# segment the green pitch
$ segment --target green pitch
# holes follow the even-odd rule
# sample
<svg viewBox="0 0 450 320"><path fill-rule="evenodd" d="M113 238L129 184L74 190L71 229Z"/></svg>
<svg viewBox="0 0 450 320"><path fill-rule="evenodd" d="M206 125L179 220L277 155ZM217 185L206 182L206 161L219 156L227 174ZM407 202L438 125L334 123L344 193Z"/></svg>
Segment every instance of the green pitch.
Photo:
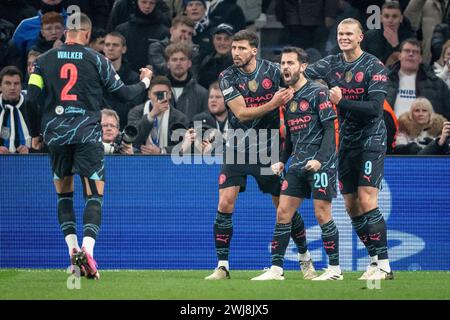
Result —
<svg viewBox="0 0 450 320"><path fill-rule="evenodd" d="M395 272L395 281L380 281L380 289L367 289L366 281L357 281L362 272L344 272L344 281L326 282L315 282L303 280L299 271L287 271L285 275L286 281L250 281L249 278L259 275L262 271L231 271L232 279L224 281L206 281L202 279L209 274L212 270L165 271L159 270L137 271L109 271L101 270L101 279L97 281L82 278L79 283L70 281L70 275L61 270L26 270L0 269L0 300L11 299L127 299L196 300L200 299L205 300L215 299L226 300L264 300L345 299L349 300L364 299L450 299L450 272ZM79 289L68 289L67 282L72 287L79 287ZM371 286L376 287L376 283Z"/></svg>

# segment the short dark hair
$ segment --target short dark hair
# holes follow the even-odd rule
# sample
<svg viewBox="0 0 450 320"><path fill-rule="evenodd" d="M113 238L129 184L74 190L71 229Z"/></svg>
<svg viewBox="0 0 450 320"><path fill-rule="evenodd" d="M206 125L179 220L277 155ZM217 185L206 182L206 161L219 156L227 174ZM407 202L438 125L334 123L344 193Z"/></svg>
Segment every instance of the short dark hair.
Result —
<svg viewBox="0 0 450 320"><path fill-rule="evenodd" d="M101 38L105 38L107 33L106 32L103 28L97 27L93 27L91 36L90 41L90 43L94 42L98 39Z"/></svg>
<svg viewBox="0 0 450 320"><path fill-rule="evenodd" d="M126 39L121 33L116 31L112 31L112 32L107 33L105 37L106 38L108 36L120 38L122 43L122 46L126 46Z"/></svg>
<svg viewBox="0 0 450 320"><path fill-rule="evenodd" d="M233 38L232 36L232 41L240 41L247 40L249 43L251 47L258 48L259 44L259 38L257 34L251 31L244 29L243 29L234 34Z"/></svg>
<svg viewBox="0 0 450 320"><path fill-rule="evenodd" d="M395 9L400 10L400 12L402 11L401 8L400 4L396 1L391 1L384 3L382 6L382 10L385 9Z"/></svg>
<svg viewBox="0 0 450 320"><path fill-rule="evenodd" d="M305 50L304 50L301 48L290 46L283 48L282 54L287 53L296 53L297 55L297 60L301 63L308 63L309 61L309 57Z"/></svg>
<svg viewBox="0 0 450 320"><path fill-rule="evenodd" d="M421 56L422 54L422 49L420 41L414 38L408 38L401 42L401 43L399 47L400 52L401 52L406 44L410 44L418 47L420 51Z"/></svg>
<svg viewBox="0 0 450 320"><path fill-rule="evenodd" d="M160 76L162 75L158 76L157 76L152 79L149 87L148 91L152 91L150 90L156 85L166 85L170 91L172 87L171 84L170 80L165 76Z"/></svg>
<svg viewBox="0 0 450 320"><path fill-rule="evenodd" d="M2 82L4 77L7 76L13 76L18 75L20 79L21 83L23 79L23 75L21 71L15 66L5 66L0 72L0 85Z"/></svg>

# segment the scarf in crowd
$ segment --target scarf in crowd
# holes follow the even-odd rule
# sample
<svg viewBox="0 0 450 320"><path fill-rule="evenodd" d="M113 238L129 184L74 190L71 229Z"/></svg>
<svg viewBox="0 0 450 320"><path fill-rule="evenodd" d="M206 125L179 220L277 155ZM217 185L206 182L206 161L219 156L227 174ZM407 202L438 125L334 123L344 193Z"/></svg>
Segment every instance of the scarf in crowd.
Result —
<svg viewBox="0 0 450 320"><path fill-rule="evenodd" d="M24 117L20 108L23 104L24 100L24 96L21 93L18 103L14 106L6 103L3 100L3 96L4 95L0 94L0 124L1 128L0 137L3 141L3 145L8 148L11 153L15 153L17 148L21 145L26 145L29 149L31 146L31 137L26 123Z"/></svg>
<svg viewBox="0 0 450 320"><path fill-rule="evenodd" d="M169 125L170 106L169 109L164 112L160 114L155 118L153 127L148 137L147 141L157 146L162 149L168 146L168 139L169 131L168 133ZM150 113L150 106L151 102L149 99L144 106L144 110L143 114L146 115Z"/></svg>
<svg viewBox="0 0 450 320"><path fill-rule="evenodd" d="M209 24L209 9L210 5L208 1L207 3L206 1L207 7L205 11L205 15L196 23L194 31L194 36L200 34L208 28Z"/></svg>

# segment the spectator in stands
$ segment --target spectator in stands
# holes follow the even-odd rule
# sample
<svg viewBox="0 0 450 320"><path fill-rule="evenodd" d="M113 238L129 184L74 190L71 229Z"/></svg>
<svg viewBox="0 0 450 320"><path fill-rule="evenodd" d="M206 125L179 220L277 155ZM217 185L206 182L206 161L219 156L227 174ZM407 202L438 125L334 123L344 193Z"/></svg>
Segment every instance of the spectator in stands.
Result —
<svg viewBox="0 0 450 320"><path fill-rule="evenodd" d="M305 49L312 47L317 49L322 52L328 35L328 29L333 26L338 12L338 0L332 0L305 1L289 0L278 0L278 9L278 18L287 29L289 36L289 41L291 45L297 46Z"/></svg>
<svg viewBox="0 0 450 320"><path fill-rule="evenodd" d="M362 46L364 50L374 55L384 63L385 63L392 54L399 51L400 43L405 40L414 36L414 33L408 23L404 23L401 8L398 2L391 1L393 2L387 2L382 6L381 19L382 24L381 29L373 29L366 31Z"/></svg>
<svg viewBox="0 0 450 320"><path fill-rule="evenodd" d="M27 59L27 69L26 74L25 81L23 81L23 87L26 88L28 83L29 77L33 70L34 63L39 55L41 55L41 53L33 50L31 50L28 52Z"/></svg>
<svg viewBox="0 0 450 320"><path fill-rule="evenodd" d="M213 142L220 143L224 143L228 127L228 111L225 105L224 98L217 81L211 84L209 88L208 107L208 111L195 115L190 126L192 128L200 126L198 124L207 129L216 129L216 131L202 138L202 145L201 150L204 152L208 152L211 148L213 146L210 141L213 134L215 138ZM195 138L191 129L189 138Z"/></svg>
<svg viewBox="0 0 450 320"><path fill-rule="evenodd" d="M420 43L414 39L406 39L400 46L400 50L399 61L393 65L388 75L387 92L386 100L393 108L397 117L403 113L409 111L413 100L417 97L422 96L431 101L433 108L435 112L442 115L446 118L450 118L450 91L445 82L441 79L437 77L431 68L422 63L421 48Z"/></svg>
<svg viewBox="0 0 450 320"><path fill-rule="evenodd" d="M450 40L447 40L442 49L442 52L440 57L439 60L434 63L435 71L436 75L444 81L450 89Z"/></svg>
<svg viewBox="0 0 450 320"><path fill-rule="evenodd" d="M172 107L172 93L170 80L163 76L156 76L151 82L148 93L149 99L146 103L137 106L130 110L128 118L128 124L132 125L138 128L138 136L135 142L135 146L140 150L142 154L170 154L172 150L179 142L171 139L173 132L178 129L186 129L189 124L187 117L181 112Z"/></svg>
<svg viewBox="0 0 450 320"><path fill-rule="evenodd" d="M14 25L8 21L0 18L0 70L6 66L12 65L16 66L20 68L22 63L21 62L20 53L12 41L11 38L14 32Z"/></svg>
<svg viewBox="0 0 450 320"><path fill-rule="evenodd" d="M104 49L106 57L111 61L114 68L122 80L127 85L135 84L140 81L139 75L130 68L128 63L123 57L127 50L127 46L126 39L119 33L114 31L106 35ZM122 101L111 94L107 93L104 96L104 104L115 110L118 114L118 118L120 119L119 126L120 130L123 130L128 121L128 113L132 107L144 102L146 98L146 94L137 97L132 101Z"/></svg>
<svg viewBox="0 0 450 320"><path fill-rule="evenodd" d="M31 138L27 122L28 121L24 102L25 97L22 91L22 83L23 77L21 72L16 66L7 66L0 71L0 125L1 129L0 134L0 154L6 154L13 153L26 154L30 152L31 144Z"/></svg>
<svg viewBox="0 0 450 320"><path fill-rule="evenodd" d="M211 28L209 19L208 14L208 3L204 0L185 0L184 4L185 8L185 15L195 23L193 42L199 46L201 59L213 50L210 42L210 37L209 33Z"/></svg>
<svg viewBox="0 0 450 320"><path fill-rule="evenodd" d="M134 13L137 8L137 0L116 0L112 9L110 13L107 28L108 32L115 30L117 26L130 20L131 17ZM156 0L156 9L163 13L163 24L170 28L171 17L169 8L165 2L165 0Z"/></svg>
<svg viewBox="0 0 450 320"><path fill-rule="evenodd" d="M394 149L394 154L416 154L437 137L438 137L442 130L446 119L441 115L434 113L432 105L428 99L420 97L413 101L409 112L404 113L398 118L399 128L396 138L396 145Z"/></svg>
<svg viewBox="0 0 450 320"><path fill-rule="evenodd" d="M134 154L133 146L122 141L120 145L117 145L118 142L116 140L120 132L119 129L119 122L120 122L118 114L113 110L105 108L101 110L102 141L104 146L105 154L125 154L130 155Z"/></svg>
<svg viewBox="0 0 450 320"><path fill-rule="evenodd" d="M232 37L234 33L233 26L223 23L212 30L212 39L214 50L211 54L207 55L203 60L200 66L198 80L199 78L199 84L205 88L209 88L209 85L218 79L219 74L228 67L233 64L233 61L231 53L231 49Z"/></svg>
<svg viewBox="0 0 450 320"><path fill-rule="evenodd" d="M168 77L171 83L173 94L173 100L175 103L175 108L185 114L190 121L194 115L208 110L208 90L199 85L192 75L190 71L192 63L192 49L188 44L180 42L168 46L165 51L165 55L169 72Z"/></svg>
<svg viewBox="0 0 450 320"><path fill-rule="evenodd" d="M14 25L14 28L18 26L21 21L31 17L36 16L37 10L31 6L32 5L27 4L25 0L2 0L0 3L0 17L10 22Z"/></svg>
<svg viewBox="0 0 450 320"><path fill-rule="evenodd" d="M91 36L89 44L89 47L98 52L102 54L104 54L104 46L105 42L106 32L104 29L97 27L93 27Z"/></svg>
<svg viewBox="0 0 450 320"><path fill-rule="evenodd" d="M164 55L165 48L172 43L184 42L192 46L193 56L192 60L193 64L192 70L195 77L197 76L198 66L200 63L199 46L194 44L192 41L192 36L194 31L195 23L186 16L178 16L172 20L172 25L170 29L170 39L166 38L160 41L154 42L149 45L148 56L148 64L152 66L153 68L154 75L163 75L167 76L168 72L166 61Z"/></svg>
<svg viewBox="0 0 450 320"><path fill-rule="evenodd" d="M434 29L431 41L431 52L432 56L431 61L433 63L438 60L441 54L443 45L446 41L450 40L450 1L448 1L445 16L441 24L436 25L435 29Z"/></svg>
<svg viewBox="0 0 450 320"><path fill-rule="evenodd" d="M182 0L164 0L165 4L168 6L169 12L169 17L172 19L183 14L184 8L184 1Z"/></svg>
<svg viewBox="0 0 450 320"><path fill-rule="evenodd" d="M410 1L404 12L404 14L411 22L413 30L422 36L418 38L422 41L421 49L422 47L422 53L424 64L431 64L431 40L433 31L436 25L442 23L445 13L447 0L410 0Z"/></svg>
<svg viewBox="0 0 450 320"><path fill-rule="evenodd" d="M169 29L163 23L163 13L156 8L156 0L137 0L137 7L134 14L131 17L129 21L117 26L116 31L120 32L126 39L128 49L125 56L130 64L131 69L137 72L141 68L147 65L147 53L150 42L160 40L170 36Z"/></svg>
<svg viewBox="0 0 450 320"><path fill-rule="evenodd" d="M89 16L91 20L94 27L104 29L106 28L107 23L109 15L109 7L108 0L66 0L65 3L67 9L70 5L75 5L79 7L81 12Z"/></svg>
<svg viewBox="0 0 450 320"><path fill-rule="evenodd" d="M13 36L13 41L20 53L23 57L31 48L37 42L39 33L41 30L41 19L44 14L48 12L56 12L62 14L64 19L64 23L67 16L66 10L64 8L62 0L42 0L42 6L41 10L39 10L37 15L31 18L22 21L17 28Z"/></svg>
<svg viewBox="0 0 450 320"><path fill-rule="evenodd" d="M232 26L236 32L246 28L246 18L242 9L236 2L238 0L211 0L208 10L208 16L210 23L211 28L220 25L218 24L226 23ZM261 6L258 8L261 9Z"/></svg>
<svg viewBox="0 0 450 320"><path fill-rule="evenodd" d="M29 49L40 53L44 53L52 48L61 46L64 41L64 20L60 13L52 12L48 12L43 15L41 19L41 31L38 37L37 43Z"/></svg>
<svg viewBox="0 0 450 320"><path fill-rule="evenodd" d="M422 149L418 154L423 155L450 155L450 121L445 121L443 127L441 134L438 138L435 139Z"/></svg>

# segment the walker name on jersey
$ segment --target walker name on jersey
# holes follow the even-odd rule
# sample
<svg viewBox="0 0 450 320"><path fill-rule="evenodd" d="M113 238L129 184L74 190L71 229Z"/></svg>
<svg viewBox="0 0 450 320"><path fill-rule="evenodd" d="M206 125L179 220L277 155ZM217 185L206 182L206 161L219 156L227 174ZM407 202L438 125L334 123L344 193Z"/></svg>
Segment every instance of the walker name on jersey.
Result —
<svg viewBox="0 0 450 320"><path fill-rule="evenodd" d="M80 52L60 51L58 52L57 53L57 58L60 59L81 60L83 59L83 54L84 53Z"/></svg>

